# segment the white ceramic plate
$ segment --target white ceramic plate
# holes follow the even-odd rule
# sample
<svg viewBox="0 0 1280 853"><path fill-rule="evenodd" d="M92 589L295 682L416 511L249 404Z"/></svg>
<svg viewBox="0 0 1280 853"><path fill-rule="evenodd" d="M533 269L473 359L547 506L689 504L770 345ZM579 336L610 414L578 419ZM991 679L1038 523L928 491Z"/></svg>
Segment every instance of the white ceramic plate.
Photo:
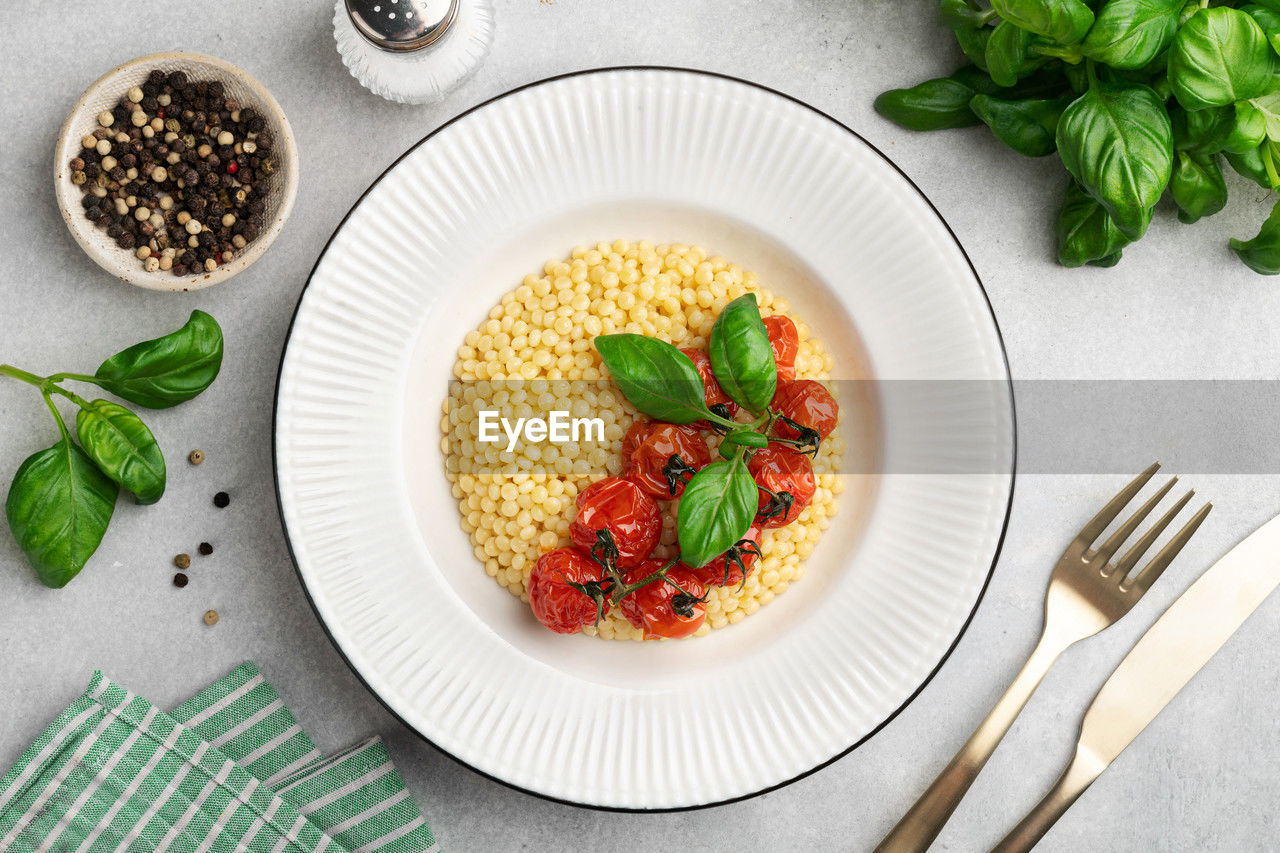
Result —
<svg viewBox="0 0 1280 853"><path fill-rule="evenodd" d="M373 692L410 727L467 765L506 783L546 797L612 809L675 809L728 801L785 784L842 755L878 729L916 694L955 644L985 588L1002 536L1012 489L1013 414L1002 344L982 287L959 245L927 201L884 157L850 130L810 107L760 87L700 72L643 68L584 72L517 89L451 121L407 153L360 200L324 250L299 305L280 371L276 416L276 470L282 515L301 579L337 647ZM442 471L438 420L455 349L506 289L574 245L618 238L698 243L753 270L809 322L839 360L841 377L976 382L903 383L846 417L846 438L883 467L880 476L852 475L839 515L808 562L806 576L753 617L694 641L616 644L549 633L476 562Z"/></svg>

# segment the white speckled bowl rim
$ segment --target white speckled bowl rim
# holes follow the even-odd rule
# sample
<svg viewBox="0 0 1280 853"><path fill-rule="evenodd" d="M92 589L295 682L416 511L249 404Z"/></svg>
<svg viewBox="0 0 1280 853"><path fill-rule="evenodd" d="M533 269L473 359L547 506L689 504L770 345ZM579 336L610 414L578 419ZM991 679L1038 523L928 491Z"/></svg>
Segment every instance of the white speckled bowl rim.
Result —
<svg viewBox="0 0 1280 853"><path fill-rule="evenodd" d="M135 58L106 73L85 90L64 120L54 152L54 186L60 214L77 243L103 269L127 283L150 290L178 292L202 289L223 282L252 265L276 240L292 210L298 188L299 158L294 134L280 105L263 85L243 69L215 57L184 51L168 51ZM257 109L266 121L275 141L272 149L278 165L265 199L264 224L257 239L235 254L231 261L220 265L212 272L200 272L177 278L169 271L147 272L133 250L122 249L83 215L81 187L72 182L68 162L81 151L80 139L98 126L96 116L105 109L110 109L131 86L140 85L154 67L169 71L180 70L203 79L217 79L224 83L228 96Z"/></svg>
<svg viewBox="0 0 1280 853"><path fill-rule="evenodd" d="M349 212L318 260L295 312L277 383L274 453L278 501L292 556L308 598L343 658L391 713L446 754L496 781L547 799L608 810L671 811L732 802L786 785L838 759L879 730L915 697L949 655L975 612L999 554L1013 492L1014 429L1012 389L999 330L976 272L944 221L909 179L856 133L812 107L761 86L703 71L641 67L587 70L526 85L469 110L430 134L389 167ZM471 549L453 514L440 529L425 529L420 512L423 489L448 492L442 472L412 461L438 440L439 403L447 376L419 377L418 360L446 365L462 336L516 280L476 282L458 272L555 213L570 216L588 232L599 205L654 198L754 226L823 270L843 252L859 254L858 279L896 283L872 292L838 274L829 295L841 301L885 300L876 313L854 314L878 378L979 379L1002 389L987 417L1001 435L981 451L1008 465L989 475L884 474L868 525L851 553L833 552L834 525L808 562L831 570L826 587L816 568L777 601L738 625L681 643L626 644L550 635L476 564L444 564ZM696 678L655 678L637 655L687 655L701 662L719 653L746 658L699 669ZM578 656L607 655L614 648L628 682L583 676ZM690 130L727 126L750 126L751 141L731 146ZM799 617L783 604L807 584L824 592L821 604ZM434 417L407 430L404 420L421 396ZM539 245L520 247L533 267L554 253ZM894 455L893 414L886 412L887 454Z"/></svg>

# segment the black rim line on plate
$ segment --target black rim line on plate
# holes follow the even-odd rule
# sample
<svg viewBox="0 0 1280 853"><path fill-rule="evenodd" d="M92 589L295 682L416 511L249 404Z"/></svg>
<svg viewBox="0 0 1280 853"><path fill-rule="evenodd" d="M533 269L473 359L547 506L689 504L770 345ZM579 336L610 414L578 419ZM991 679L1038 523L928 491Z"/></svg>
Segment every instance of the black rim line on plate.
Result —
<svg viewBox="0 0 1280 853"><path fill-rule="evenodd" d="M345 213L325 243L300 293L288 326L278 368L272 411L272 457L277 509L291 563L307 601L332 646L355 677L383 708L409 732L468 770L505 787L547 801L579 808L618 813L671 813L702 810L744 801L784 788L823 769L845 757L880 732L920 695L950 658L970 626L990 584L1006 538L1013 502L1017 461L1017 416L1007 349L987 290L973 263L951 226L929 198L899 166L859 133L826 112L795 97L765 85L728 74L700 69L655 65L621 65L587 69L559 74L517 86L475 105L450 118L408 148L378 175ZM280 392L284 361L297 317L312 279L334 240L370 192L409 155L447 128L495 102L537 86L577 77L628 71L654 71L693 74L745 85L768 93L816 113L856 138L904 179L944 227L974 276L987 308L1005 370L1011 420L1011 460L1009 496L990 568L973 606L952 643L918 687L882 721L846 749L791 778L746 794L712 802L684 806L649 808L609 806L564 799L523 787L477 768L435 743L401 716L363 677L333 635L302 576L285 519L280 485L277 438Z"/></svg>

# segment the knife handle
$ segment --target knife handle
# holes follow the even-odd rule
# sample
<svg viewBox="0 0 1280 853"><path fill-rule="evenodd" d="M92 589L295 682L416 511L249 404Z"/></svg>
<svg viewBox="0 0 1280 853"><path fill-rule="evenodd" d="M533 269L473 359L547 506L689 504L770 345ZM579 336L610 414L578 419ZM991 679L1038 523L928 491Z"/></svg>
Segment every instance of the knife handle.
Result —
<svg viewBox="0 0 1280 853"><path fill-rule="evenodd" d="M876 853L923 853L934 841L1055 660L1069 643L1058 637L1044 634L1022 669L983 721L946 767L875 849Z"/></svg>
<svg viewBox="0 0 1280 853"><path fill-rule="evenodd" d="M1099 763L1078 747L1071 762L1053 787L1027 816L998 844L992 849L992 853L1027 853L1038 843L1054 824L1103 771L1107 765Z"/></svg>

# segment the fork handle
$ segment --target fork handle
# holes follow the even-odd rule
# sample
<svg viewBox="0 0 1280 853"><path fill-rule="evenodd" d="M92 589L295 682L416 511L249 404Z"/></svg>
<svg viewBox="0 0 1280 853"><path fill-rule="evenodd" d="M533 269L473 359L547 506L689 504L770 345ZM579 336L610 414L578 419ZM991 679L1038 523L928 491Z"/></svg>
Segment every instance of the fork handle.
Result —
<svg viewBox="0 0 1280 853"><path fill-rule="evenodd" d="M922 853L932 844L1054 661L1070 643L1044 633L1022 669L1000 699L957 754L911 808L875 849L879 853Z"/></svg>
<svg viewBox="0 0 1280 853"><path fill-rule="evenodd" d="M1062 815L1097 778L1106 766L1090 760L1079 748L1065 771L1052 788L1026 817L997 845L993 848L992 853L1026 853L1036 845Z"/></svg>

